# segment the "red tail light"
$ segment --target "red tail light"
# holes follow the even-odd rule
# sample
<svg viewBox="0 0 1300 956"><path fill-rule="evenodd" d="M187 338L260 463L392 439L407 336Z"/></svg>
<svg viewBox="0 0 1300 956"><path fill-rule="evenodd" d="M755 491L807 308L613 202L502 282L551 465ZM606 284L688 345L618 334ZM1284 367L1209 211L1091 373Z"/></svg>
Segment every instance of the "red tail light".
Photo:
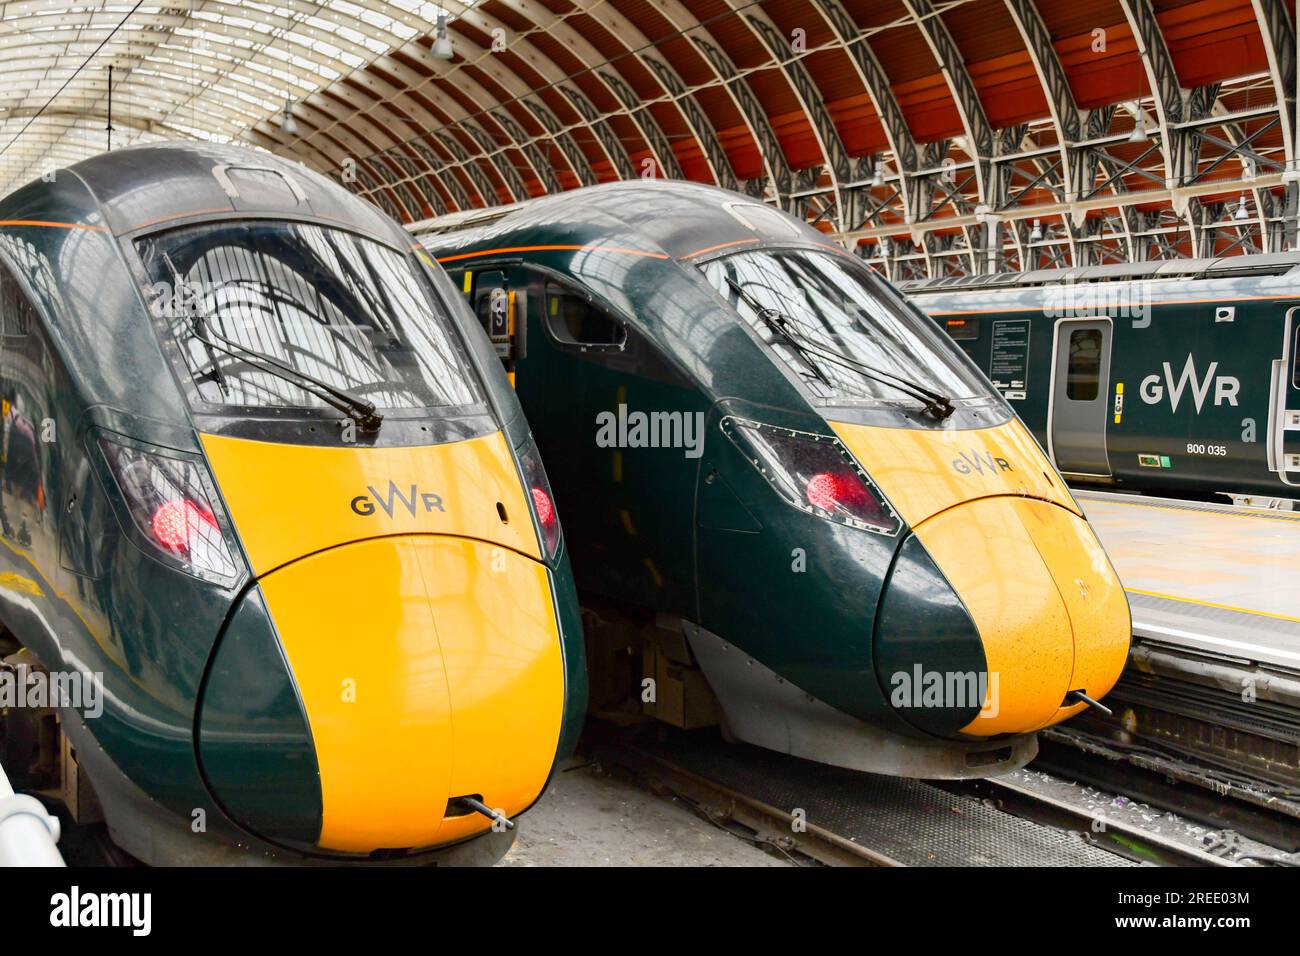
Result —
<svg viewBox="0 0 1300 956"><path fill-rule="evenodd" d="M154 510L151 520L151 530L158 543L181 556L187 556L195 542L220 533L216 520L206 508L188 499L172 499L162 503Z"/></svg>
<svg viewBox="0 0 1300 956"><path fill-rule="evenodd" d="M847 470L818 472L810 478L805 487L805 494L809 503L816 508L833 515L850 518L875 526L881 526L887 519L884 510L857 474Z"/></svg>
<svg viewBox="0 0 1300 956"><path fill-rule="evenodd" d="M867 491L857 476L846 472L821 472L813 476L808 482L805 489L806 496L811 504L826 511L834 511L839 507L846 507L852 510L865 506L869 497Z"/></svg>
<svg viewBox="0 0 1300 956"><path fill-rule="evenodd" d="M187 455L100 435L99 444L112 477L122 495L122 527L144 549L167 564L201 578L230 583L241 571L235 557L237 546L224 533L212 503L218 499L202 460L196 455Z"/></svg>
<svg viewBox="0 0 1300 956"><path fill-rule="evenodd" d="M559 519L551 488L534 441L531 437L517 452L522 469L525 485L529 489L532 509L537 521L542 553L546 559L553 558L558 551L561 536Z"/></svg>
<svg viewBox="0 0 1300 956"><path fill-rule="evenodd" d="M901 527L900 519L855 459L836 437L728 417L721 421L721 428L782 497L792 504L819 517L880 533L896 534Z"/></svg>
<svg viewBox="0 0 1300 956"><path fill-rule="evenodd" d="M550 497L546 491L539 487L533 487L531 490L534 507L537 513L539 522L544 530L550 530L556 523L556 516L554 507Z"/></svg>

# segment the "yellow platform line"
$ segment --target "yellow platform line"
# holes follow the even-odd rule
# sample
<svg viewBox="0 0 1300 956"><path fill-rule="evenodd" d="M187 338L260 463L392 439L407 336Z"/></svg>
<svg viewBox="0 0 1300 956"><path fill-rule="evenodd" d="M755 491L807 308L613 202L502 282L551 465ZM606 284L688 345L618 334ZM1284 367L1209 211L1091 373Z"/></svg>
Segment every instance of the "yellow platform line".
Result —
<svg viewBox="0 0 1300 956"><path fill-rule="evenodd" d="M1137 588L1125 588L1126 592L1136 594L1218 609L1300 623L1300 617L1291 616L1277 613L1244 608L1220 603L1205 601Z"/></svg>

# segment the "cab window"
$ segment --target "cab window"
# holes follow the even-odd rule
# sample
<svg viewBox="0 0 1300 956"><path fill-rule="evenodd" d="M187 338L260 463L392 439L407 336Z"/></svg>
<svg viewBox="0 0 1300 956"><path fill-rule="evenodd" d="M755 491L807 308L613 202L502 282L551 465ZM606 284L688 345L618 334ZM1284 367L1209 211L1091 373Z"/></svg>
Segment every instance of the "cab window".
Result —
<svg viewBox="0 0 1300 956"><path fill-rule="evenodd" d="M816 250L761 248L726 255L700 265L705 278L772 351L820 398L840 402L896 402L914 386L954 398L977 398L989 395L989 385L967 366L953 342L853 256Z"/></svg>
<svg viewBox="0 0 1300 956"><path fill-rule="evenodd" d="M548 281L545 288L545 317L548 330L562 344L608 348L622 348L626 341L627 331L623 323L605 313L588 300L584 295L557 283Z"/></svg>
<svg viewBox="0 0 1300 956"><path fill-rule="evenodd" d="M453 321L415 258L345 230L292 221L240 220L186 226L142 237L135 244L152 283L150 309L173 338L198 402L211 406L314 408L328 404L305 381L310 378L369 400L382 409L430 409L473 405L481 399ZM303 385L266 370L268 362L301 375ZM195 315L210 332L201 336L195 330ZM209 344L215 334L221 349Z"/></svg>

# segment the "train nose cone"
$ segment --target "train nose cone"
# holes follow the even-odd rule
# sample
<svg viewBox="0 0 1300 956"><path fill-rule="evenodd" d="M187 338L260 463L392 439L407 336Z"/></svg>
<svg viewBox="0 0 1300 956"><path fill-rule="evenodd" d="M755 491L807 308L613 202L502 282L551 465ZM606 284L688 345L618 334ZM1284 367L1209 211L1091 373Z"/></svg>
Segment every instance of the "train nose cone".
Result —
<svg viewBox="0 0 1300 956"><path fill-rule="evenodd" d="M216 649L199 704L198 750L205 779L227 814L241 827L270 839L296 846L313 846L321 830L321 793L318 768L306 717L259 588L250 588L233 614Z"/></svg>
<svg viewBox="0 0 1300 956"><path fill-rule="evenodd" d="M348 544L311 555L266 575L258 581L304 713L319 770L319 826L311 841L323 850L351 853L432 846L481 832L491 824L486 818L447 805L454 797L473 796L510 816L527 808L538 796L548 776L559 740L564 698L563 664L548 574L543 565L507 549L462 537L418 535L387 537ZM240 785L228 772L217 779L208 772L218 799L229 805ZM209 761L210 740L200 741L206 770Z"/></svg>
<svg viewBox="0 0 1300 956"><path fill-rule="evenodd" d="M1064 703L1066 694L1077 689L1097 699L1111 689L1126 661L1131 631L1127 602L1106 556L1085 521L1065 508L1042 500L999 495L957 505L921 522L904 544L884 598L876 637L878 675L899 715L929 732L978 736L1032 732L1077 712L1084 705Z"/></svg>

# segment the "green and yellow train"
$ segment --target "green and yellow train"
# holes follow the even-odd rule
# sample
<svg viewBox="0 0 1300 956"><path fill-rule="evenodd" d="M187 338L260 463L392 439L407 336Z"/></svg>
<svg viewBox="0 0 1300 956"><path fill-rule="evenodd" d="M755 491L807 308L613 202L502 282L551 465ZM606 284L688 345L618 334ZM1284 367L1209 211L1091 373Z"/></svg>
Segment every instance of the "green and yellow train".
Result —
<svg viewBox="0 0 1300 956"><path fill-rule="evenodd" d="M1111 689L1124 665L1131 635L1128 605L1111 566L1063 481L1004 399L940 329L859 261L803 223L745 196L687 183L632 182L604 185L414 227L470 301L512 374L563 509L576 578L588 615L594 706L615 713L626 699L682 727L718 720L736 738L802 757L871 771L926 777L987 776L1023 765L1035 752L1034 732L1075 714ZM611 620L619 625L606 643L600 637Z"/></svg>
<svg viewBox="0 0 1300 956"><path fill-rule="evenodd" d="M1227 495L1288 506L1300 495L1300 296L1300 253L1173 261L903 283L902 290L942 325L999 390L1070 481L1205 498Z"/></svg>
<svg viewBox="0 0 1300 956"><path fill-rule="evenodd" d="M64 791L81 808L88 777L116 843L145 862L493 861L509 848L514 819L539 797L557 760L573 746L585 712L586 675L576 597L550 489L518 403L482 331L441 269L393 222L328 179L265 153L210 145L139 147L100 155L20 189L0 203L0 361L4 454L0 469L0 634L6 671L77 693L4 710L4 765L17 788Z"/></svg>

